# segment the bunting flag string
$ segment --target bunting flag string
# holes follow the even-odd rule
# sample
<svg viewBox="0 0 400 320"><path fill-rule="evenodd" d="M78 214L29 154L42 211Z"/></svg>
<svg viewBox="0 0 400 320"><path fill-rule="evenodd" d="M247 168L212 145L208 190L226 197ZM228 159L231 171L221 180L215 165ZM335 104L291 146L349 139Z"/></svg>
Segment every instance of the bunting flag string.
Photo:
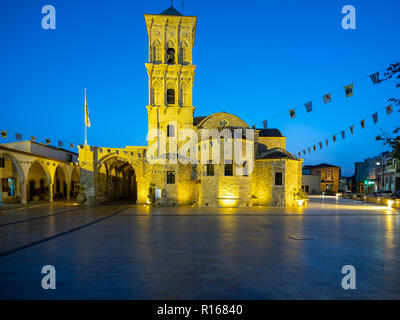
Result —
<svg viewBox="0 0 400 320"><path fill-rule="evenodd" d="M387 115L389 115L393 112L393 108L392 105L390 105L385 108L386 110Z"/></svg>
<svg viewBox="0 0 400 320"><path fill-rule="evenodd" d="M388 106L381 108L377 111L375 112L371 115L372 121L375 125L378 121L378 112L384 109L387 115L391 115L393 112L393 107L392 105L388 105ZM331 136L334 144L337 140L337 135L341 135L344 140L346 136L346 132L347 128ZM349 127L348 128L351 134L353 135L354 133L354 129L355 125L354 124ZM365 129L365 117L364 119L360 121L361 129ZM324 140L327 148L329 144L329 140L328 138ZM322 142L317 143L319 144L320 150L322 149ZM308 147L308 151L311 155L311 149L312 148ZM313 150L316 151L316 145L313 145ZM303 151L303 155L306 155L305 150L304 148ZM296 153L300 156L301 155L301 151Z"/></svg>
<svg viewBox="0 0 400 320"><path fill-rule="evenodd" d="M312 110L312 102L310 101L305 104L306 110L307 112L311 112Z"/></svg>
<svg viewBox="0 0 400 320"><path fill-rule="evenodd" d="M327 94L323 96L323 100L324 104L326 104L330 102L331 102L332 98L330 93L328 94Z"/></svg>
<svg viewBox="0 0 400 320"><path fill-rule="evenodd" d="M37 143L39 143L40 139L36 136L23 135L22 133L16 131L15 136L15 140L20 141L22 141L24 137L29 137L30 141ZM10 131L6 130L0 130L0 138L5 138L3 139L11 138L11 136ZM57 144L59 148L63 148L64 146L64 141L58 139ZM50 145L52 140L48 138L42 139L42 141L46 144ZM73 143L69 143L68 145L70 149L74 149L77 144ZM0 142L1 144L1 139Z"/></svg>
<svg viewBox="0 0 400 320"><path fill-rule="evenodd" d="M353 84L349 84L351 85L348 85L344 87L345 91L345 96L346 98L354 96L353 95L353 89L354 85Z"/></svg>
<svg viewBox="0 0 400 320"><path fill-rule="evenodd" d="M381 82L381 80L379 78L379 72L377 72L372 74L368 77L370 77L373 84L377 84Z"/></svg>
<svg viewBox="0 0 400 320"><path fill-rule="evenodd" d="M339 87L333 90L332 90L325 94L316 98L310 100L306 103L304 105L306 109L306 113L309 113L313 111L313 102L320 100L322 98L323 105L332 102L332 94L340 90L344 90L345 98L351 98L354 94L354 85L366 79L370 79L373 85L378 84L388 79L379 79L380 75L384 73L388 69L386 67L378 71L363 77L343 87ZM289 110L290 119L296 118L296 110L300 105ZM287 116L287 111L273 115L266 120L269 120L286 114ZM400 59L395 59L397 60L392 60L397 62ZM393 63L392 61L389 65Z"/></svg>

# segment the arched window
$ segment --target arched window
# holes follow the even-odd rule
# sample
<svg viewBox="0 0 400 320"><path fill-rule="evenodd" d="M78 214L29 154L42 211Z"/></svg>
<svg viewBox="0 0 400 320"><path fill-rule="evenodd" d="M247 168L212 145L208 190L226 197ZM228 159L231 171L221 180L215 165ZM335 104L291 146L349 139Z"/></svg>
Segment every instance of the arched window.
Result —
<svg viewBox="0 0 400 320"><path fill-rule="evenodd" d="M155 62L156 61L161 61L161 44L157 39L153 44L153 56L152 60Z"/></svg>
<svg viewBox="0 0 400 320"><path fill-rule="evenodd" d="M161 86L159 82L157 81L156 81L153 86L153 101L154 105L160 105L162 104L161 91Z"/></svg>
<svg viewBox="0 0 400 320"><path fill-rule="evenodd" d="M170 64L175 64L175 47L173 42L171 41L168 42L167 57L167 63Z"/></svg>
<svg viewBox="0 0 400 320"><path fill-rule="evenodd" d="M167 89L167 103L170 104L175 104L175 90L173 89Z"/></svg>
<svg viewBox="0 0 400 320"><path fill-rule="evenodd" d="M184 40L181 44L180 53L180 63L183 64L188 63L189 61L188 50L188 46L186 42Z"/></svg>
<svg viewBox="0 0 400 320"><path fill-rule="evenodd" d="M190 105L189 96L189 87L187 83L185 82L183 82L181 88L182 105L184 106L188 106Z"/></svg>

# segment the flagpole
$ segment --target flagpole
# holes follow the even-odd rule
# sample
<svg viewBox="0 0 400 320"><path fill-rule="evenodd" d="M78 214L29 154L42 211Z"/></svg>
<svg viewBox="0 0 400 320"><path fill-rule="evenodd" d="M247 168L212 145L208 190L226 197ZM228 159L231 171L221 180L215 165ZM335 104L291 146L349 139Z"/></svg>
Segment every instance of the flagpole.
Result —
<svg viewBox="0 0 400 320"><path fill-rule="evenodd" d="M85 145L87 145L87 131L86 116L86 111L87 113L86 108L86 87L85 89L85 109L84 107L85 115L84 121L85 123Z"/></svg>

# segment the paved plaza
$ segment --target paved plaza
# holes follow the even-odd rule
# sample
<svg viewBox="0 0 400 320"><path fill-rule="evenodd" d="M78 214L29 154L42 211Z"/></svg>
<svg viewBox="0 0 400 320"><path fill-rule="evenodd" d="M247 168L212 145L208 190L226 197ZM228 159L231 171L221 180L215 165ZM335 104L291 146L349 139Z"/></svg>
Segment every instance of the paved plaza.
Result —
<svg viewBox="0 0 400 320"><path fill-rule="evenodd" d="M360 299L400 299L400 258L399 211L354 200L314 196L306 209L288 208L244 208L154 207L130 204L129 200L114 202L98 207L84 207L63 203L0 211L0 299ZM43 265L53 265L56 270L56 290L43 290L41 286ZM343 290L341 286L343 265L353 265L356 270L356 290Z"/></svg>

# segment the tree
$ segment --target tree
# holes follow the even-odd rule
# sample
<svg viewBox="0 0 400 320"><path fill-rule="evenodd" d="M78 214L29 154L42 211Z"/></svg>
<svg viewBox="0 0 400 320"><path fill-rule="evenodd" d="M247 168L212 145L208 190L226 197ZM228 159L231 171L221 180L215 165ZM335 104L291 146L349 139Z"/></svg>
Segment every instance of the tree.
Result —
<svg viewBox="0 0 400 320"><path fill-rule="evenodd" d="M400 136L396 134L398 134L400 130L400 127L396 127L392 132L396 136L390 136L384 132L376 137L376 141L382 141L384 145L391 146L394 158L400 161ZM384 74L384 78L382 81L388 80L392 78L396 79L397 82L395 87L400 88L400 60L399 62L393 63L388 67ZM400 98L394 97L387 100L394 106L400 106ZM397 111L400 112L400 109Z"/></svg>

